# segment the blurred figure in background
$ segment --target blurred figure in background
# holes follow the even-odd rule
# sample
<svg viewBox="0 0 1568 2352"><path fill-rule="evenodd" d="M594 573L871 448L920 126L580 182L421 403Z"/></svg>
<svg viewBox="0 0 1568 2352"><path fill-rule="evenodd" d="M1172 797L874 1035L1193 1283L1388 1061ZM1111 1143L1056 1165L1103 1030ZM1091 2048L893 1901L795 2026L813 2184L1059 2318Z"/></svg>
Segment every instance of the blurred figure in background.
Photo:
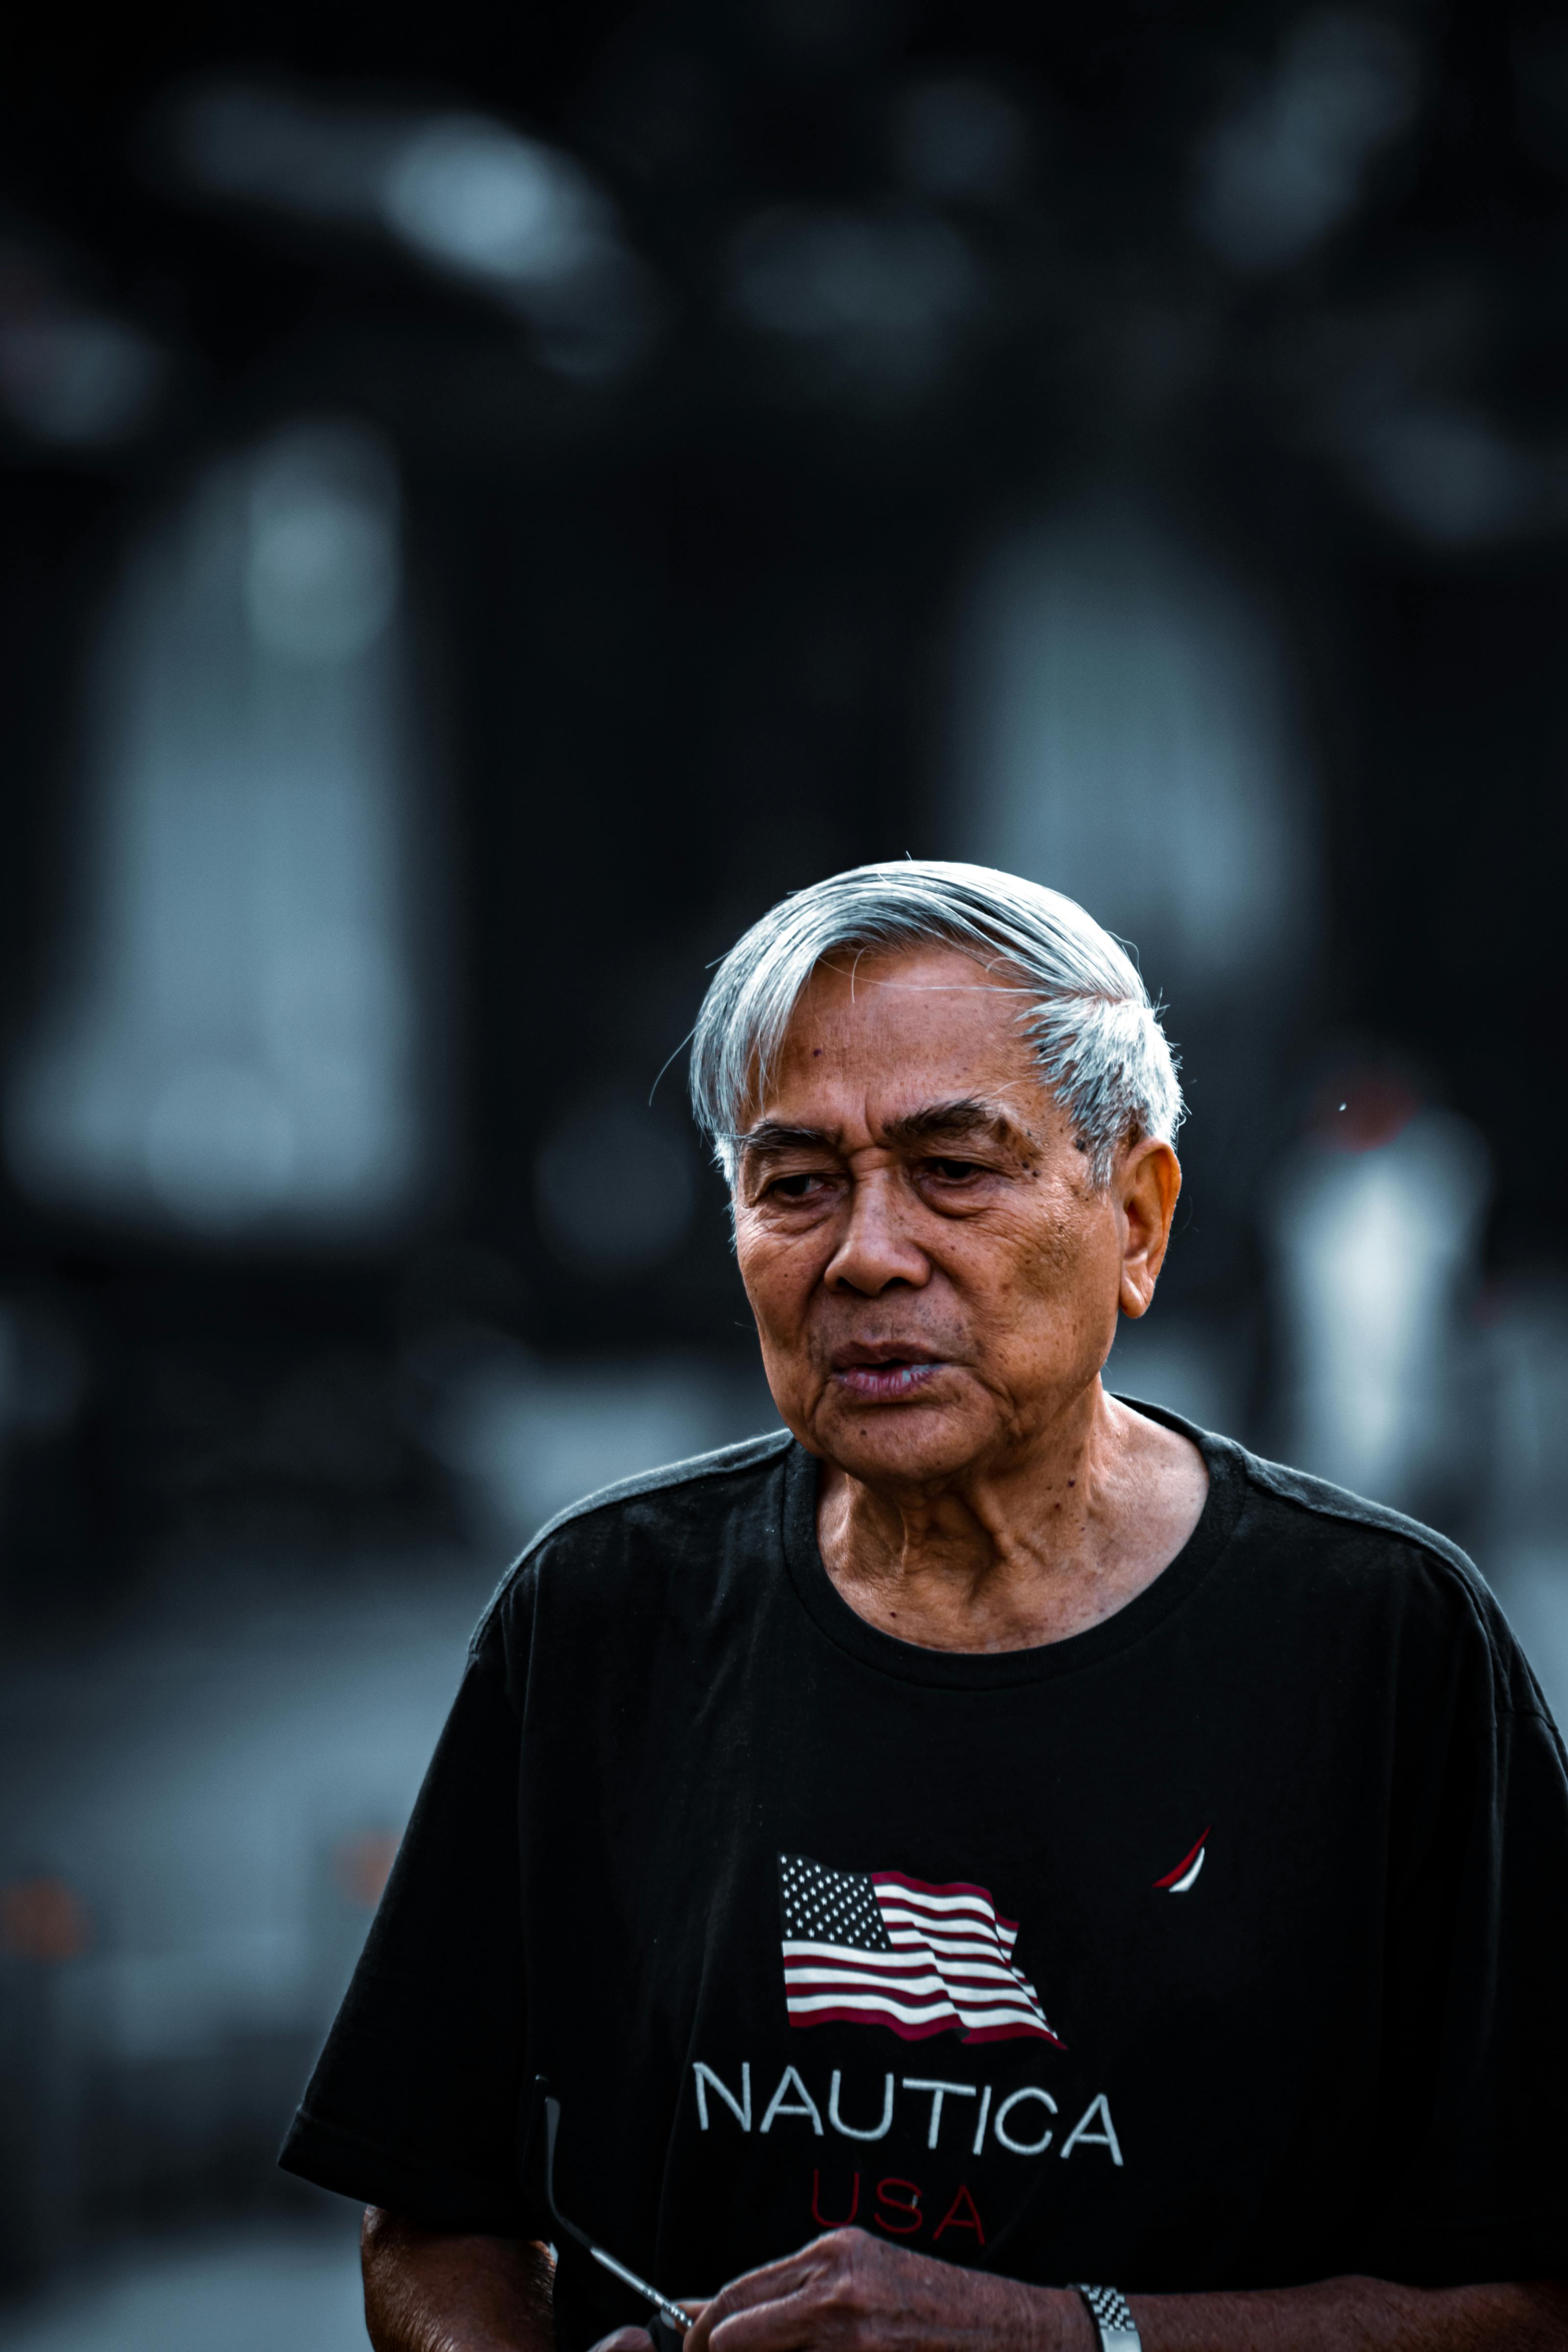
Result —
<svg viewBox="0 0 1568 2352"><path fill-rule="evenodd" d="M1479 1486L1486 1433L1475 1412L1466 1324L1474 1310L1489 1172L1485 1143L1468 1122L1421 1103L1412 1088L1396 1076L1374 1071L1355 1074L1321 1099L1311 1128L1272 1188L1272 1239L1282 1292L1279 1342L1284 1357L1277 1401L1284 1443L1293 1458L1315 1474L1450 1526Z"/></svg>

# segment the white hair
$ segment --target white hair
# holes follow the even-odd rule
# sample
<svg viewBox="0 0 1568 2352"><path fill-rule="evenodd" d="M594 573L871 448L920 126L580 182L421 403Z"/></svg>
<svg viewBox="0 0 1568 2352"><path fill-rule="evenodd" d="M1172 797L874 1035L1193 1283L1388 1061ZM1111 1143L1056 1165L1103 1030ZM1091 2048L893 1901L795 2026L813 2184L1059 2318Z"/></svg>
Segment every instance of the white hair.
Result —
<svg viewBox="0 0 1568 2352"><path fill-rule="evenodd" d="M824 959L843 951L900 950L937 944L957 948L989 971L1010 971L1026 1001L1019 1019L1044 1082L1068 1116L1096 1187L1109 1183L1119 1150L1142 1137L1172 1141L1184 1113L1175 1062L1143 981L1125 949L1074 901L1045 887L995 869L964 863L910 859L857 867L793 893L766 912L722 959L703 1001L693 1034L689 1085L693 1109L728 1180L734 1181L740 1119L767 1089L769 1072L801 993Z"/></svg>

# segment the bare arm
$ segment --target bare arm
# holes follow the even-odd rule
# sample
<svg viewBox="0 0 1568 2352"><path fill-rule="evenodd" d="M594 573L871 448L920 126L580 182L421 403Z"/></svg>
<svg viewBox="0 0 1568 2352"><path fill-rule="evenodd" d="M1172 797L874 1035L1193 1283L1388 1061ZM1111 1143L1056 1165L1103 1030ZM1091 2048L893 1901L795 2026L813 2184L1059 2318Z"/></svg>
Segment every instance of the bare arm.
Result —
<svg viewBox="0 0 1568 2352"><path fill-rule="evenodd" d="M373 2206L365 2213L362 2233L366 2326L374 2352L554 2352L552 2315L552 2263L545 2246L520 2240L437 2232Z"/></svg>
<svg viewBox="0 0 1568 2352"><path fill-rule="evenodd" d="M1561 2352L1568 2344L1568 2289L1556 2283L1492 2284L1427 2291L1371 2278L1344 2277L1309 2286L1268 2293L1129 2298L1147 2352Z"/></svg>
<svg viewBox="0 0 1568 2352"><path fill-rule="evenodd" d="M689 2352L1096 2352L1096 2332L1078 2294L964 2271L848 2230L832 2232L793 2256L737 2279L705 2307L685 2343ZM1269 2292L1129 2297L1146 2352L1568 2352L1568 2286L1561 2283L1503 2284L1427 2290L1348 2276L1313 2285Z"/></svg>

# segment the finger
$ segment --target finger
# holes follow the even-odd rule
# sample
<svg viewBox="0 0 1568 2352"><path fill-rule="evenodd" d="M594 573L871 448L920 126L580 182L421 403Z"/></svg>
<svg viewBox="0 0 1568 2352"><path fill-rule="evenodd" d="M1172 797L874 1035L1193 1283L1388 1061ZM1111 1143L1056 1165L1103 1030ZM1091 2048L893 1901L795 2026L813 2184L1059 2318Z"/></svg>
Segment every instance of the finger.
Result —
<svg viewBox="0 0 1568 2352"><path fill-rule="evenodd" d="M815 2240L792 2253L754 2269L726 2284L713 2302L721 2306L730 2314L786 2297L822 2275L839 2259L841 2249L832 2236Z"/></svg>
<svg viewBox="0 0 1568 2352"><path fill-rule="evenodd" d="M1038 2315L1029 2302L1033 2290L847 2231L822 2245L827 2259L790 2294L722 2316L710 2334L711 2352L837 2352L868 2341L888 2352L899 2345L927 2352L944 2346L1005 2343L1016 2322L1021 2299L1026 2325L1038 2341Z"/></svg>
<svg viewBox="0 0 1568 2352"><path fill-rule="evenodd" d="M626 2326L614 2331L599 2340L591 2352L653 2352L651 2339L645 2329L631 2326Z"/></svg>
<svg viewBox="0 0 1568 2352"><path fill-rule="evenodd" d="M887 2346L900 2341L936 2345L973 2335L973 2306L996 2283L905 2249L890 2247L858 2230L843 2229L815 2242L789 2262L773 2267L780 2285L795 2275L787 2292L727 2308L729 2290L718 2299L710 2336L710 2352L827 2352L870 2334L870 2341Z"/></svg>
<svg viewBox="0 0 1568 2352"><path fill-rule="evenodd" d="M787 2299L821 2274L828 2261L818 2250L825 2242L817 2241L791 2255L764 2265L729 2283L704 2305L685 2342L688 2352L707 2352L715 2329L740 2314Z"/></svg>
<svg viewBox="0 0 1568 2352"><path fill-rule="evenodd" d="M710 2337L710 2352L826 2352L847 2315L829 2279L808 2280L789 2294L730 2313L718 2321Z"/></svg>

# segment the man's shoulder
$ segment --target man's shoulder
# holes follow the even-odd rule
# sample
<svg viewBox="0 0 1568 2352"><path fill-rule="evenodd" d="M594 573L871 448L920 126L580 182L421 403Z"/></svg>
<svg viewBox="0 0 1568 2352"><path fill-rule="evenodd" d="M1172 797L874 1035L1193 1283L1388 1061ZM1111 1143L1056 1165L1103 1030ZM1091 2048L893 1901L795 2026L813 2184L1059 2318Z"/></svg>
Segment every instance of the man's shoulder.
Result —
<svg viewBox="0 0 1568 2352"><path fill-rule="evenodd" d="M1451 1538L1408 1515L1303 1471L1233 1446L1254 1498L1254 1528L1263 1538L1295 1536L1294 1549L1310 1560L1309 1570L1373 1599L1436 1613L1450 1636L1470 1636L1489 1652L1500 1705L1513 1712L1545 1713L1539 1688L1495 1597L1470 1557Z"/></svg>
<svg viewBox="0 0 1568 2352"><path fill-rule="evenodd" d="M1355 1561L1371 1572L1406 1573L1429 1567L1466 1594L1491 1598L1474 1563L1452 1539L1413 1517L1313 1475L1255 1453L1235 1438L1202 1427L1168 1408L1127 1396L1119 1400L1184 1436L1203 1453L1212 1473L1227 1481L1238 1478L1250 1496L1249 1531L1306 1542L1322 1561Z"/></svg>
<svg viewBox="0 0 1568 2352"><path fill-rule="evenodd" d="M1435 1528L1395 1509L1295 1467L1253 1453L1233 1441L1229 1441L1251 1487L1287 1521L1298 1517L1313 1524L1328 1544L1363 1551L1369 1566L1381 1566L1394 1571L1420 1559L1432 1564L1468 1591L1484 1592L1486 1588L1472 1560L1456 1543Z"/></svg>
<svg viewBox="0 0 1568 2352"><path fill-rule="evenodd" d="M478 1646L507 1601L546 1556L590 1569L595 1561L623 1553L628 1535L680 1548L690 1538L710 1536L719 1523L755 1504L757 1490L777 1468L795 1444L790 1431L779 1429L615 1482L579 1499L545 1521L510 1566L479 1622L471 1646Z"/></svg>
<svg viewBox="0 0 1568 2352"><path fill-rule="evenodd" d="M691 1457L645 1471L593 1492L558 1512L537 1530L509 1573L513 1573L561 1532L606 1514L621 1515L650 1497L673 1516L684 1518L729 1507L724 1486L767 1471L785 1454L794 1442L790 1431L779 1429Z"/></svg>

